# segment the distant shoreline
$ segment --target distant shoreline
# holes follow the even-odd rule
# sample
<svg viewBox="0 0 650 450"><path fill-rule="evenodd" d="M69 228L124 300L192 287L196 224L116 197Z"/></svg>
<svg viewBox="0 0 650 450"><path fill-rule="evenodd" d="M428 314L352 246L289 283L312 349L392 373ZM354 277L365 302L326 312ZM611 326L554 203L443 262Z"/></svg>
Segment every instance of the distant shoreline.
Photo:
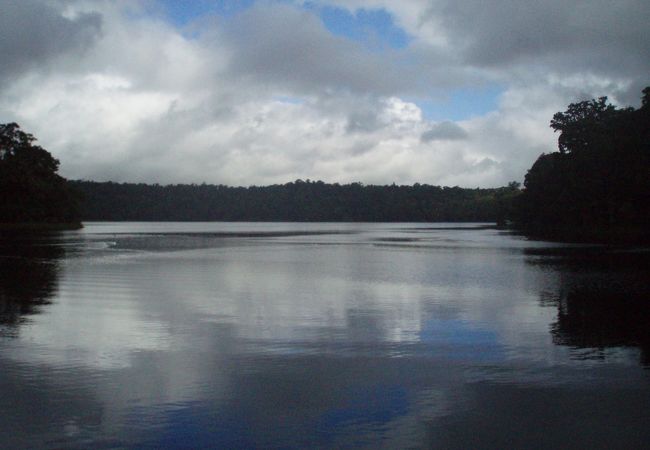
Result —
<svg viewBox="0 0 650 450"><path fill-rule="evenodd" d="M513 199L521 191L514 185L496 188L476 188L444 187L418 184L377 186L352 183L343 185L299 180L281 185L238 187L218 185L155 185L124 183L81 181L69 181L70 186L80 194L80 219L91 221L217 221L236 222L240 221L263 222L478 222L497 223L507 220Z"/></svg>

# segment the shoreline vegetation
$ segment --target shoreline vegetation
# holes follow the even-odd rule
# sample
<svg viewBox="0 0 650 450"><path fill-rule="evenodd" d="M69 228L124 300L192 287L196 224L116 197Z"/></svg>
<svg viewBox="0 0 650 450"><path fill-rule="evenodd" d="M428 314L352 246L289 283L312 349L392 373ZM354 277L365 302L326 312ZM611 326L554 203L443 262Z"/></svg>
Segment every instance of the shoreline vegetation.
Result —
<svg viewBox="0 0 650 450"><path fill-rule="evenodd" d="M336 222L504 222L514 196L520 194L517 182L505 187L490 189L471 189L422 185L364 185L360 183L340 184L298 180L281 185L241 187L218 185L166 185L81 181L70 181L71 186L82 194L81 217L89 221L225 221Z"/></svg>
<svg viewBox="0 0 650 450"><path fill-rule="evenodd" d="M17 123L0 124L0 189L3 199L0 203L0 230L46 230L80 228L81 221L78 192L71 187L67 180L58 174L59 162L46 150L35 144L35 137L21 130Z"/></svg>
<svg viewBox="0 0 650 450"><path fill-rule="evenodd" d="M81 221L188 221L329 222L494 222L496 227L537 239L571 242L615 244L650 244L647 225L650 221L650 87L645 87L640 108L617 108L607 102L607 97L570 104L567 111L554 114L550 127L559 132L558 151L541 155L526 174L523 189L517 181L500 188L477 188L443 187L416 183L412 185L365 185L361 183L340 184L306 180L267 186L232 187L223 185L193 184L160 185L156 184L101 182L81 180L68 181L57 174L59 162L43 149L33 144L35 137L22 131L16 123L0 125L0 189L11 201L0 204L0 230L60 230L81 228Z"/></svg>
<svg viewBox="0 0 650 450"><path fill-rule="evenodd" d="M554 115L550 125L558 134L558 152L541 155L526 174L522 193L514 200L512 221L517 229L531 237L564 241L621 244L650 244L648 228L650 221L650 86L642 91L641 107L637 109L631 107L619 108L607 103L606 97L570 104L567 110Z"/></svg>

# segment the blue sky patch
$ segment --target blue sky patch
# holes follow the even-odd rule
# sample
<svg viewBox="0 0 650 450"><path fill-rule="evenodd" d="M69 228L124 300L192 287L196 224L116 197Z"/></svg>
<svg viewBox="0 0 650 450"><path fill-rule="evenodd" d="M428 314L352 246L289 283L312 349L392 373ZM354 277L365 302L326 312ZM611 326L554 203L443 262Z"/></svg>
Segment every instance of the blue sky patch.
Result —
<svg viewBox="0 0 650 450"><path fill-rule="evenodd" d="M469 119L473 117L484 115L498 108L499 99L505 90L502 86L496 85L492 85L488 87L478 88L468 88L453 90L446 98L439 100L421 100L417 99L413 100L422 111L425 118L432 121L440 121L447 120L456 121Z"/></svg>
<svg viewBox="0 0 650 450"><path fill-rule="evenodd" d="M372 10L360 9L352 13L346 9L326 6L318 6L307 3L306 8L316 13L320 18L327 29L333 34L347 38L362 43L372 49L392 48L397 49L405 48L411 40L405 31L396 25L392 15L383 9L376 9Z"/></svg>
<svg viewBox="0 0 650 450"><path fill-rule="evenodd" d="M214 14L225 17L230 17L248 8L254 4L256 0L190 0L186 1L170 0L159 0L164 7L170 21L176 25L181 26L205 15Z"/></svg>

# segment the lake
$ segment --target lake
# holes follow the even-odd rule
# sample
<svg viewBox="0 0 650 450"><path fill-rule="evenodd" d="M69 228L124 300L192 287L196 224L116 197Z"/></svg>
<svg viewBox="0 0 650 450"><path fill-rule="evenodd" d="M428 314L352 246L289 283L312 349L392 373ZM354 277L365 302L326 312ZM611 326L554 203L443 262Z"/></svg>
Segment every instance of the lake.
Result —
<svg viewBox="0 0 650 450"><path fill-rule="evenodd" d="M650 444L650 254L647 249L559 244L529 240L476 224L245 223L86 223L83 230L43 234L3 234L0 238L0 446L4 448L461 448L641 448Z"/></svg>

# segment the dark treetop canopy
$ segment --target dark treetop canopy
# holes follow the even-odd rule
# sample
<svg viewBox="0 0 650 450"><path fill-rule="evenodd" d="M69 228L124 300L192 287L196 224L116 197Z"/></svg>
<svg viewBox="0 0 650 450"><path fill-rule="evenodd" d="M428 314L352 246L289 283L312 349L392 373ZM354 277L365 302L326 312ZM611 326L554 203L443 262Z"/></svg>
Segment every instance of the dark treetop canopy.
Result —
<svg viewBox="0 0 650 450"><path fill-rule="evenodd" d="M647 226L650 221L650 87L643 89L641 108L617 108L607 102L607 97L571 104L566 111L555 114L550 126L560 133L558 140L559 152L541 155L526 175L523 195L518 200L518 221L524 230L546 237L574 240L648 242Z"/></svg>
<svg viewBox="0 0 650 450"><path fill-rule="evenodd" d="M83 193L85 200L82 207L83 220L152 221L303 221L432 222L441 221L494 222L505 216L512 196L519 192L517 184L495 189L465 189L457 187L444 187L416 184L412 186L397 185L381 186L357 183L341 184L297 180L291 183L266 186L234 187L219 185L156 185L82 181L73 181L73 186Z"/></svg>
<svg viewBox="0 0 650 450"><path fill-rule="evenodd" d="M51 154L39 146L34 144L35 138L30 134L23 132L16 123L0 124L0 191L2 198L0 205L0 224L73 224L79 222L78 200L65 179L57 174L59 163Z"/></svg>

